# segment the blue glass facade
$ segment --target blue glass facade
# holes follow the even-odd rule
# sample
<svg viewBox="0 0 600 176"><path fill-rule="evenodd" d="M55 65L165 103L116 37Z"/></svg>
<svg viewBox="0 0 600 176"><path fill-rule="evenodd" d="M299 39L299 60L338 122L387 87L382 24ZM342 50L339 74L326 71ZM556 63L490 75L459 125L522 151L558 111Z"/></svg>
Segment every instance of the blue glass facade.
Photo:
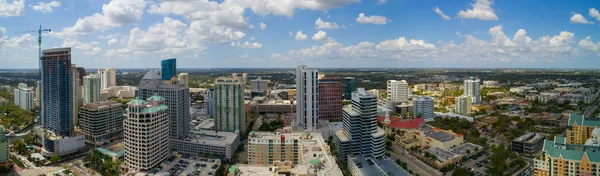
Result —
<svg viewBox="0 0 600 176"><path fill-rule="evenodd" d="M44 50L41 60L42 64L42 102L41 106L43 106L41 115L44 128L50 131L54 132L54 134L62 136L71 136L73 133L72 101L71 64L71 48L58 48L54 49Z"/></svg>
<svg viewBox="0 0 600 176"><path fill-rule="evenodd" d="M163 60L161 61L162 73L162 80L171 80L172 77L176 77L177 74L175 73L177 72L176 65L176 59L174 58L170 59Z"/></svg>

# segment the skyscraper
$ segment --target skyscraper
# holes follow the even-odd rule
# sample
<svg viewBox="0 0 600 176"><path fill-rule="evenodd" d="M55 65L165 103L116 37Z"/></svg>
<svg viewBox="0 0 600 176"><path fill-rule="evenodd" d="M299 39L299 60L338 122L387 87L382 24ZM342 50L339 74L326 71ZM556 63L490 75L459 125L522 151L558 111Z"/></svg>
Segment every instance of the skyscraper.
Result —
<svg viewBox="0 0 600 176"><path fill-rule="evenodd" d="M189 131L189 124L191 120L189 108L190 108L190 97L189 88L180 82L179 82L177 78L164 82L155 70L149 70L140 82L136 96L142 99L145 99L157 94L165 99L164 104L169 107L168 112L170 120L169 129L169 137L172 139L179 139L185 136Z"/></svg>
<svg viewBox="0 0 600 176"><path fill-rule="evenodd" d="M176 59L174 58L170 59L162 60L161 63L162 73L161 71L162 79L163 80L171 80L171 78L176 77L177 73L176 63Z"/></svg>
<svg viewBox="0 0 600 176"><path fill-rule="evenodd" d="M171 150L171 146L169 142L169 119L168 107L162 103L166 100L158 95L154 95L146 99L146 101L137 98L129 102L127 110L127 117L124 122L124 139L125 143L124 148L124 164L121 166L126 173L135 173L144 170L148 170L158 165L164 160L168 158Z"/></svg>
<svg viewBox="0 0 600 176"><path fill-rule="evenodd" d="M343 122L342 129L336 131L334 141L336 144L335 146L340 158L344 159L351 154L360 155L367 157L379 158L383 156L385 152L385 131L377 126L377 98L375 95L367 93L363 88L359 88L358 90L352 93L352 105L343 107Z"/></svg>
<svg viewBox="0 0 600 176"><path fill-rule="evenodd" d="M422 97L418 97L413 100L413 117L415 118L432 119L433 119L434 115L434 98L426 96L420 96Z"/></svg>
<svg viewBox="0 0 600 176"><path fill-rule="evenodd" d="M98 74L100 78L100 83L101 89L106 89L113 86L116 86L116 69L114 68L101 68L99 69L98 70Z"/></svg>
<svg viewBox="0 0 600 176"><path fill-rule="evenodd" d="M206 112L209 116L214 118L215 103L214 92L215 94L214 89L210 89L212 90L207 90L205 93L204 100L206 104L205 109L206 107Z"/></svg>
<svg viewBox="0 0 600 176"><path fill-rule="evenodd" d="M479 104L481 103L480 88L480 80L478 79L474 79L474 77L470 77L470 79L466 80L464 80L464 91L463 95L470 96L472 99L472 104Z"/></svg>
<svg viewBox="0 0 600 176"><path fill-rule="evenodd" d="M456 109L455 110L457 114L467 115L471 114L471 102L472 100L470 96L466 96L464 95L455 98L455 105Z"/></svg>
<svg viewBox="0 0 600 176"><path fill-rule="evenodd" d="M83 102L84 106L86 104L100 101L100 78L95 74L91 74L83 77Z"/></svg>
<svg viewBox="0 0 600 176"><path fill-rule="evenodd" d="M387 85L387 93L388 93L387 97L388 101L390 101L396 103L407 103L408 101L408 83L404 80L396 81L398 80L388 80Z"/></svg>
<svg viewBox="0 0 600 176"><path fill-rule="evenodd" d="M77 67L77 68L79 75L79 81L80 79L79 85L82 86L83 86L83 77L86 76L86 73L84 68L82 67Z"/></svg>
<svg viewBox="0 0 600 176"><path fill-rule="evenodd" d="M80 86L79 73L79 72L75 64L72 64L70 69L71 73L71 87L72 95L71 93L72 105L72 115L73 121L72 119L73 127L74 127L78 125L78 113L80 105L81 104L83 104L82 91L82 87Z"/></svg>
<svg viewBox="0 0 600 176"><path fill-rule="evenodd" d="M352 77L344 77L342 78L343 90L343 95L345 100L351 100L352 94L352 92L356 91L357 86L356 82L356 78Z"/></svg>
<svg viewBox="0 0 600 176"><path fill-rule="evenodd" d="M319 107L318 105L319 118L328 120L331 119L340 119L342 116L342 100L343 96L341 79L338 77L325 77L320 79L318 85L318 97Z"/></svg>
<svg viewBox="0 0 600 176"><path fill-rule="evenodd" d="M34 107L34 93L33 88L29 88L25 83L20 83L18 87L18 88L13 90L13 94L14 104L18 106L22 109L28 110L32 110Z"/></svg>
<svg viewBox="0 0 600 176"><path fill-rule="evenodd" d="M41 115L43 127L57 135L64 136L69 136L73 134L73 117L72 96L71 59L71 48L56 48L52 49L44 50L42 56L42 93L42 111Z"/></svg>
<svg viewBox="0 0 600 176"><path fill-rule="evenodd" d="M215 80L214 101L214 109L215 129L221 131L234 132L237 130L240 132L244 132L245 128L244 93L244 89L245 85L243 82L243 78L236 77L232 78L224 77L220 77Z"/></svg>
<svg viewBox="0 0 600 176"><path fill-rule="evenodd" d="M318 71L314 69L307 68L306 65L299 65L296 70L296 97L297 103L296 114L297 116L296 123L303 125L304 129L309 131L318 129L318 90Z"/></svg>

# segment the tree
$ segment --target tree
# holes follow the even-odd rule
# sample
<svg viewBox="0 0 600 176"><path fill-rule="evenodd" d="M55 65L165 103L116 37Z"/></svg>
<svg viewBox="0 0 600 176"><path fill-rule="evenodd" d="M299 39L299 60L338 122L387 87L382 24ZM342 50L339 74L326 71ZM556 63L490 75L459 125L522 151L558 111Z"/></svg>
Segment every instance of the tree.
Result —
<svg viewBox="0 0 600 176"><path fill-rule="evenodd" d="M388 140L387 142L386 140L386 146L389 147L390 147L394 144L392 142Z"/></svg>
<svg viewBox="0 0 600 176"><path fill-rule="evenodd" d="M53 163L60 161L60 157L58 156L53 156L50 158L50 162Z"/></svg>
<svg viewBox="0 0 600 176"><path fill-rule="evenodd" d="M452 173L452 176L461 176L474 175L474 174L463 168L459 167L458 167L454 169Z"/></svg>
<svg viewBox="0 0 600 176"><path fill-rule="evenodd" d="M226 172L225 174L225 169L223 165L221 164L217 170L215 172L215 176L226 176L227 174Z"/></svg>

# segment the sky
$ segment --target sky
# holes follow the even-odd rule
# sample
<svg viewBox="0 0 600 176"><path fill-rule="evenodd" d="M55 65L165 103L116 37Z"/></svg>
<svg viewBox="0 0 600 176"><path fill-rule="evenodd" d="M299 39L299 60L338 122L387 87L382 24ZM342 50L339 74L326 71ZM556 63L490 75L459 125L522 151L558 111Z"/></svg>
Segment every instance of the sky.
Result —
<svg viewBox="0 0 600 176"><path fill-rule="evenodd" d="M38 68L37 32L27 33L40 27L53 30L42 34L43 48L72 47L72 63L85 68L158 68L162 59L177 58L178 68L292 68L300 64L318 68L555 68L600 68L600 1L592 0L525 0L304 0L63 0L0 0L0 68Z"/></svg>

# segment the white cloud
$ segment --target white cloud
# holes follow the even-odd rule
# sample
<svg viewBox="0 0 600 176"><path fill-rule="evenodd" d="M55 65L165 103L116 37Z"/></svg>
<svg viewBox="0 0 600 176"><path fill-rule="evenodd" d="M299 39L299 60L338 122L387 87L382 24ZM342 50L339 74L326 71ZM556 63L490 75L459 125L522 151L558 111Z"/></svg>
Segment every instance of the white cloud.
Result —
<svg viewBox="0 0 600 176"><path fill-rule="evenodd" d="M43 13L48 13L53 11L53 8L56 8L61 6L61 3L58 1L52 1L47 3L41 2L39 2L35 5L31 5L30 3L31 8L36 11L39 11Z"/></svg>
<svg viewBox="0 0 600 176"><path fill-rule="evenodd" d="M267 25L262 22L261 21L260 26L261 30L265 30L267 27Z"/></svg>
<svg viewBox="0 0 600 176"><path fill-rule="evenodd" d="M7 36L0 36L0 45L0 49L5 48L3 47L10 48L33 48L33 47L37 48L37 37L32 35L28 33L17 37L8 38ZM5 32L5 30L3 27L2 30L3 28Z"/></svg>
<svg viewBox="0 0 600 176"><path fill-rule="evenodd" d="M118 40L115 38L108 40L108 45L112 45L118 43Z"/></svg>
<svg viewBox="0 0 600 176"><path fill-rule="evenodd" d="M253 49L258 48L262 48L263 45L259 43L255 42L251 43L247 41L242 43L240 42L232 42L231 41L230 46L234 47L251 48Z"/></svg>
<svg viewBox="0 0 600 176"><path fill-rule="evenodd" d="M450 20L451 18L445 14L442 10L437 7L436 6L433 10L445 20Z"/></svg>
<svg viewBox="0 0 600 176"><path fill-rule="evenodd" d="M71 47L84 52L84 55L95 55L99 53L102 50L99 46L98 48L99 43L95 42L91 42L87 43L79 42L73 39L65 39L63 42L62 48L63 47Z"/></svg>
<svg viewBox="0 0 600 176"><path fill-rule="evenodd" d="M379 44L375 46L376 49L381 51L390 52L412 51L417 50L431 50L436 48L434 44L427 43L423 40L418 40L412 39L408 40L407 41L405 37L401 37L397 39L383 41L379 43Z"/></svg>
<svg viewBox="0 0 600 176"><path fill-rule="evenodd" d="M461 18L469 19L490 20L498 20L498 18L491 6L493 4L492 0L475 0L477 1L473 4L470 5L474 8L472 9L462 10L458 12L458 17Z"/></svg>
<svg viewBox="0 0 600 176"><path fill-rule="evenodd" d="M589 15L593 17L598 21L600 22L600 15L599 11L594 8L590 8L589 11Z"/></svg>
<svg viewBox="0 0 600 176"><path fill-rule="evenodd" d="M249 57L248 54L243 54L245 55L241 55L240 58L248 58Z"/></svg>
<svg viewBox="0 0 600 176"><path fill-rule="evenodd" d="M295 36L295 39L298 40L306 40L308 36L307 35L302 33L302 31L298 31Z"/></svg>
<svg viewBox="0 0 600 176"><path fill-rule="evenodd" d="M23 15L24 11L25 0L12 0L12 3L11 0L0 0L0 17L6 17L19 16Z"/></svg>
<svg viewBox="0 0 600 176"><path fill-rule="evenodd" d="M74 26L65 28L60 32L50 32L50 35L59 37L66 38L74 36L81 36L88 35L96 31L103 31L115 27L119 27L125 24L131 24L136 22L142 17L143 11L146 6L146 2L143 0L113 0L107 4L104 4L102 8L102 13L96 13L90 16L79 18Z"/></svg>
<svg viewBox="0 0 600 176"><path fill-rule="evenodd" d="M385 0L378 0L378 3L376 4L383 4L387 1Z"/></svg>
<svg viewBox="0 0 600 176"><path fill-rule="evenodd" d="M338 29L339 27L337 23L333 22L325 22L320 19L322 18L319 18L315 21L316 29Z"/></svg>
<svg viewBox="0 0 600 176"><path fill-rule="evenodd" d="M323 41L331 42L334 40L330 37L328 37L326 32L322 31L318 31L317 33L313 34L312 39L312 40Z"/></svg>
<svg viewBox="0 0 600 176"><path fill-rule="evenodd" d="M386 24L389 22L391 22L392 21L388 19L384 16L375 16L377 15L369 16L365 16L365 14L364 13L360 13L357 19L355 20L359 23L363 23L380 24Z"/></svg>
<svg viewBox="0 0 600 176"><path fill-rule="evenodd" d="M321 11L333 8L340 7L352 3L359 3L361 0L226 0L223 4L227 6L236 6L244 8L249 8L255 13L262 15L274 14L277 15L283 15L288 17L292 17L296 9L300 9L317 10Z"/></svg>
<svg viewBox="0 0 600 176"><path fill-rule="evenodd" d="M585 17L580 14L576 13L574 13L570 19L570 23L588 24L594 24L594 22L592 22L588 21Z"/></svg>

